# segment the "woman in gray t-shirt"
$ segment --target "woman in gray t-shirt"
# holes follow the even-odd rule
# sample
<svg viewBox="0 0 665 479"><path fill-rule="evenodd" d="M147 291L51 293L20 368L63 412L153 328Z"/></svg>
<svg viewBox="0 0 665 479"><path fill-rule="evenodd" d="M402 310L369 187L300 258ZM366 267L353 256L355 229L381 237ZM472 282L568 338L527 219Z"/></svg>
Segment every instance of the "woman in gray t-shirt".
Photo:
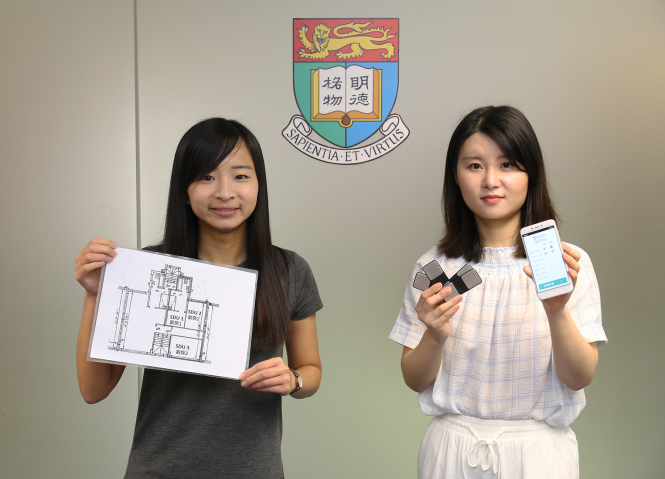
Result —
<svg viewBox="0 0 665 479"><path fill-rule="evenodd" d="M316 331L315 314L322 306L315 281L307 262L295 253L271 245L265 166L260 146L253 134L237 121L212 118L194 125L182 138L176 151L171 178L163 242L150 250L228 265L238 265L259 271L249 369L240 374L241 381L146 369L144 376L133 442L125 478L170 477L282 478L283 473L281 458L281 397L287 394L300 399L313 395L320 385L321 370ZM95 238L76 257L75 277L85 289L83 315L77 345L77 370L81 394L88 403L100 402L113 390L123 373L125 366L86 361L101 267L116 256L114 241ZM288 366L281 357L284 344L288 354Z"/></svg>

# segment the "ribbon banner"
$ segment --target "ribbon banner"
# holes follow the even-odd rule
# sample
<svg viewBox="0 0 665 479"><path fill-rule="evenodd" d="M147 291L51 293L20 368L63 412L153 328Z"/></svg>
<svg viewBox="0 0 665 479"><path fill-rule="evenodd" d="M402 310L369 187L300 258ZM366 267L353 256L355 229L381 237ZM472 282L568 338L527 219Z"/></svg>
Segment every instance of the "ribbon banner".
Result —
<svg viewBox="0 0 665 479"><path fill-rule="evenodd" d="M285 139L301 152L313 158L324 162L336 164L357 164L374 160L392 151L408 137L410 132L398 114L394 114L387 117L379 129L384 137L373 143L362 147L343 149L323 145L309 138L312 129L303 116L295 115L282 133Z"/></svg>

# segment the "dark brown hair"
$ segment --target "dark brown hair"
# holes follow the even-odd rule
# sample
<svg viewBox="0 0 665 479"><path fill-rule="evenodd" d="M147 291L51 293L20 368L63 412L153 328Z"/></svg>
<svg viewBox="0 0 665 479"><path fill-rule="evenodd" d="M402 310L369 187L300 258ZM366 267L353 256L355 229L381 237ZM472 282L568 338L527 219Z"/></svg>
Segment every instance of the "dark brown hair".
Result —
<svg viewBox="0 0 665 479"><path fill-rule="evenodd" d="M283 286L288 287L288 265L284 251L272 245L269 218L267 185L264 159L258 140L246 127L237 121L220 118L212 118L202 121L190 128L181 139L176 150L171 177L163 242L155 248L161 252L198 259L199 233L198 219L188 203L187 189L191 183L214 170L241 142L245 145L252 156L259 186L256 208L247 220L247 258L245 266L259 271L255 308L252 348L258 350L279 345L287 339L290 323L290 316Z"/></svg>
<svg viewBox="0 0 665 479"><path fill-rule="evenodd" d="M481 239L474 215L465 203L455 177L460 150L465 141L475 133L483 133L490 137L499 147L510 162L528 174L528 189L525 201L520 211L520 228L549 219L559 220L549 195L543 156L535 133L530 123L520 111L510 106L487 106L473 110L462 119L453 133L447 151L442 199L445 233L438 245L438 252L452 258L463 257L467 261L479 262L482 257ZM525 259L526 255L520 240L517 245L516 257Z"/></svg>

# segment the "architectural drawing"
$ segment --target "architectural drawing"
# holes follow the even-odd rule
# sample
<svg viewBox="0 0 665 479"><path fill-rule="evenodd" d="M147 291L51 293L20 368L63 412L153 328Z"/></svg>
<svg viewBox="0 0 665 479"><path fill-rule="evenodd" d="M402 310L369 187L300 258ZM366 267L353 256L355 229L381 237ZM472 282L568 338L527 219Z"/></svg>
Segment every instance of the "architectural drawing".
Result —
<svg viewBox="0 0 665 479"><path fill-rule="evenodd" d="M179 267L166 264L162 270L152 270L147 291L132 289L127 286L119 286L121 293L119 305L115 317L115 334L108 349L125 352L207 363L207 352L214 307L220 306L205 300L191 298L193 278L184 275Z"/></svg>

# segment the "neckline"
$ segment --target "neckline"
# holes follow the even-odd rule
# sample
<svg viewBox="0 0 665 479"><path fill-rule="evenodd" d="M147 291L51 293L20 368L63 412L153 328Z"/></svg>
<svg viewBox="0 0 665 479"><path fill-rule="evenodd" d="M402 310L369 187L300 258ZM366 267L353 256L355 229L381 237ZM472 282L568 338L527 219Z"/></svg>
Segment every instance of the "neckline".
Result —
<svg viewBox="0 0 665 479"><path fill-rule="evenodd" d="M514 264L514 262L520 258L515 258L514 254L517 250L517 246L512 246L508 247L482 247L483 255L481 261L481 263L501 265L506 264Z"/></svg>

